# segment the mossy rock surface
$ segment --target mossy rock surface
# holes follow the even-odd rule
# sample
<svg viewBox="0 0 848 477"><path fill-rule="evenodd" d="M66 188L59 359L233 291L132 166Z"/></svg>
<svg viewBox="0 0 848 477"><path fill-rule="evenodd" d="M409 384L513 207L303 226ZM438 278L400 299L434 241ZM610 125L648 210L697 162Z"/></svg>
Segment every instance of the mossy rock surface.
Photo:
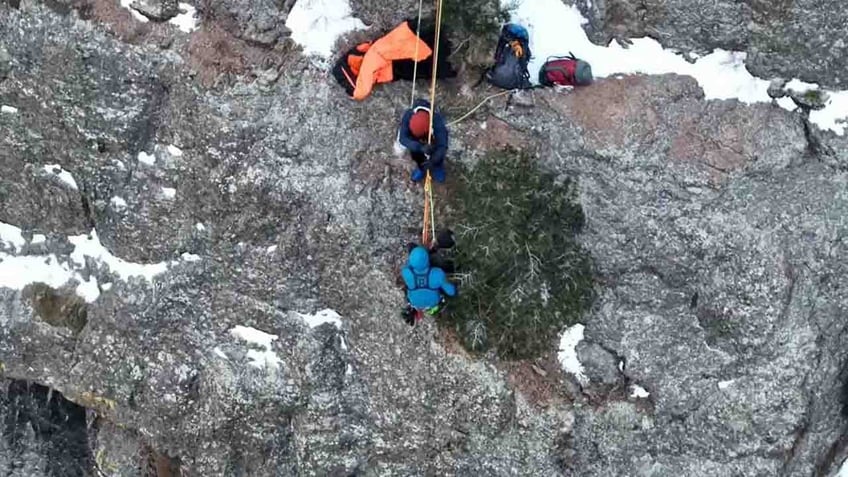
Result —
<svg viewBox="0 0 848 477"><path fill-rule="evenodd" d="M559 182L554 175L542 172L532 158L517 152L506 151L493 154L479 162L477 166L460 172L452 201L459 206L452 219L457 236L456 261L459 268L460 296L451 302L450 311L440 322L455 328L468 349L479 352L494 347L500 355L512 358L529 358L539 356L550 350L556 336L564 327L577 321L592 300L593 283L590 258L575 239L586 219L576 197L575 184L570 181Z"/></svg>

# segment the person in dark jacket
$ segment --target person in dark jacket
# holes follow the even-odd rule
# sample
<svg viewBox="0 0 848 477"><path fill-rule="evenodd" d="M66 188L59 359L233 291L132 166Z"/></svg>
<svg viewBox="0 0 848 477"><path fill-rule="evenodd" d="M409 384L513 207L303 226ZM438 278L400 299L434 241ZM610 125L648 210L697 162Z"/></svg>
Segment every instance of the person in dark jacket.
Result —
<svg viewBox="0 0 848 477"><path fill-rule="evenodd" d="M414 101L413 107L406 111L401 120L398 136L399 143L410 151L412 160L416 162L417 168L411 173L412 182L419 182L425 177L428 170L436 182L444 182L446 177L444 166L448 145L448 131L443 116L437 112L432 112L429 101L422 99ZM428 141L431 114L433 114L432 122L433 132L432 140Z"/></svg>

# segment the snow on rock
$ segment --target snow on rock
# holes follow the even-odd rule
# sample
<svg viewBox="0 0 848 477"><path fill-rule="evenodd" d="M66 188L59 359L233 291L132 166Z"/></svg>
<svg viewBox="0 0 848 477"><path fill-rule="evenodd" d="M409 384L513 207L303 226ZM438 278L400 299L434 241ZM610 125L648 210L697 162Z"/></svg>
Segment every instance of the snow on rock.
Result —
<svg viewBox="0 0 848 477"><path fill-rule="evenodd" d="M56 255L38 256L16 256L0 253L0 287L5 287L20 290L32 283L39 282L54 288L60 288L72 280L76 280L78 284L75 292L89 303L95 301L99 295L96 278L91 277L87 282L66 263L60 263Z"/></svg>
<svg viewBox="0 0 848 477"><path fill-rule="evenodd" d="M111 282L99 287L97 280L92 274L87 280L80 272L85 268L87 259L93 260L97 266L104 265L123 280L139 276L151 282L154 277L181 262L177 261L148 264L129 262L113 255L100 242L97 234L94 229L90 235L71 236L66 239L75 247L68 260L60 261L56 255L26 255L20 256L13 253L0 252L0 286L19 290L34 282L42 282L55 289L64 286L73 280L77 282L76 293L88 302L93 302L98 298L101 290L108 290L111 286ZM0 242L19 251L26 243L20 228L0 221ZM185 253L181 257L183 262L195 262L202 258L196 255ZM36 244L46 242L46 237L41 234L34 234L31 243Z"/></svg>
<svg viewBox="0 0 848 477"><path fill-rule="evenodd" d="M176 189L174 188L166 187L162 187L161 192L163 197L167 199L174 199L176 196Z"/></svg>
<svg viewBox="0 0 848 477"><path fill-rule="evenodd" d="M632 45L625 49L615 40L608 47L592 44L582 27L587 21L576 7L567 5L560 0L518 0L511 14L511 21L527 28L530 35L530 49L533 55L528 66L531 81L538 83L538 71L548 57L565 55L571 52L589 62L596 78L630 73L657 74L673 73L691 76L696 79L704 91L706 99L736 99L745 103L771 102L767 93L769 82L751 75L745 67L746 53L716 49L710 54L698 58L694 63L690 63L674 51L665 49L655 40L647 37L632 39ZM846 127L844 120L848 118L848 91L838 92L829 92L831 99L825 109L811 113L810 120L822 129L828 129L842 135ZM796 109L791 99L777 102L780 106L790 110ZM505 7L513 7L512 0L504 0Z"/></svg>
<svg viewBox="0 0 848 477"><path fill-rule="evenodd" d="M18 111L18 109L14 107L6 105L2 105L1 107L0 105L0 113L11 114L16 114Z"/></svg>
<svg viewBox="0 0 848 477"><path fill-rule="evenodd" d="M846 459L842 464L839 471L836 475L835 477L848 477L848 459Z"/></svg>
<svg viewBox="0 0 848 477"><path fill-rule="evenodd" d="M187 3L179 3L179 9L181 13L169 20L169 23L176 25L182 32L190 33L198 28L197 27L199 20L196 14L196 9L191 5ZM177 156L182 154L173 154Z"/></svg>
<svg viewBox="0 0 848 477"><path fill-rule="evenodd" d="M188 253L184 253L181 255L181 259L186 262L196 262L201 260L201 258L199 255Z"/></svg>
<svg viewBox="0 0 848 477"><path fill-rule="evenodd" d="M50 174L57 176L62 182L66 184L74 190L78 190L78 186L73 177L69 172L65 170L59 165L52 164L54 165L47 165L43 166L44 171Z"/></svg>
<svg viewBox="0 0 848 477"><path fill-rule="evenodd" d="M213 349L213 353L217 356L223 359L229 359L229 358L223 351L220 347L216 347Z"/></svg>
<svg viewBox="0 0 848 477"><path fill-rule="evenodd" d="M310 328L315 328L326 323L332 323L337 329L341 329L342 324L340 315L332 309L325 309L312 314L305 314L297 313L298 316L303 319Z"/></svg>
<svg viewBox="0 0 848 477"><path fill-rule="evenodd" d="M174 157L179 157L183 155L182 150L173 145L168 145L166 148L169 154Z"/></svg>
<svg viewBox="0 0 848 477"><path fill-rule="evenodd" d="M36 255L18 256L0 252L0 287L4 287L19 290L34 282L40 282L55 288L62 287L72 280L77 281L76 293L89 302L95 301L99 295L96 278L92 277L86 280L67 263L61 263L55 255ZM21 233L21 229L12 225L0 222L0 240L14 247L19 250L26 242ZM38 234L33 237L33 244L42 242L46 239L42 234Z"/></svg>
<svg viewBox="0 0 848 477"><path fill-rule="evenodd" d="M128 9L134 18L141 22L149 22L148 18L143 15L139 12L132 8L130 6L133 0L120 0L120 5L125 8Z"/></svg>
<svg viewBox="0 0 848 477"><path fill-rule="evenodd" d="M205 231L206 228L204 224L199 222L195 224L195 229L199 232Z"/></svg>
<svg viewBox="0 0 848 477"><path fill-rule="evenodd" d="M585 374L584 369L577 356L576 348L578 344L584 337L584 325L580 324L576 324L565 329L561 335L558 356L559 360L565 372L573 374L580 384L584 385L588 383L588 378Z"/></svg>
<svg viewBox="0 0 848 477"><path fill-rule="evenodd" d="M820 128L830 130L835 132L839 135L843 135L848 125L848 91L841 91L837 92L831 91L827 91L830 97L826 107L824 109L810 112L810 121L815 124Z"/></svg>
<svg viewBox="0 0 848 477"><path fill-rule="evenodd" d="M20 249L26 242L22 235L21 229L12 225L0 222L0 241L4 242L9 246Z"/></svg>
<svg viewBox="0 0 848 477"><path fill-rule="evenodd" d="M99 240L96 230L92 230L90 235L69 236L68 241L76 247L70 256L71 260L79 266L84 266L86 257L107 265L111 271L126 280L134 276L140 276L150 281L156 276L166 271L168 266L168 262L162 262L150 264L142 264L127 261L115 256L104 247Z"/></svg>
<svg viewBox="0 0 848 477"><path fill-rule="evenodd" d="M139 162L149 166L153 166L155 163L156 159L154 155L148 154L142 151L143 152L139 152L137 157Z"/></svg>
<svg viewBox="0 0 848 477"><path fill-rule="evenodd" d="M117 210L121 210L126 209L127 205L126 201L122 198L117 196L115 196L110 199L110 203L113 208Z"/></svg>
<svg viewBox="0 0 848 477"><path fill-rule="evenodd" d="M634 384L635 385L631 385L631 392L630 396L633 398L646 398L650 396L650 393L642 387Z"/></svg>
<svg viewBox="0 0 848 477"><path fill-rule="evenodd" d="M250 364L255 367L260 368L270 367L276 369L282 361L272 350L272 342L278 339L277 335L269 334L251 327L247 327L239 325L230 330L231 335L248 343L255 348L261 348L261 351L256 349L249 349L246 356L251 360Z"/></svg>
<svg viewBox="0 0 848 477"><path fill-rule="evenodd" d="M352 16L352 12L348 0L297 0L287 18L285 26L292 31L291 38L298 44L302 46L305 54L318 56L325 59L332 56L336 40L339 36L353 30L365 28L364 24L358 19Z"/></svg>

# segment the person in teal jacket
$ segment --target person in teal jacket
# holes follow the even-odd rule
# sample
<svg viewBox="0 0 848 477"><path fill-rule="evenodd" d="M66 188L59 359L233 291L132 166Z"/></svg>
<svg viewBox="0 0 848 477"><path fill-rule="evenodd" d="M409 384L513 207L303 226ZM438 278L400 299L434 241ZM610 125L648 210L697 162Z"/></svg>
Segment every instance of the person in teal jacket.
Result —
<svg viewBox="0 0 848 477"><path fill-rule="evenodd" d="M410 251L407 264L401 272L402 279L406 288L406 297L411 311L427 313L432 314L439 305L443 295L451 297L455 296L457 292L455 285L449 282L445 273L441 268L431 266L427 249L421 246L416 246Z"/></svg>

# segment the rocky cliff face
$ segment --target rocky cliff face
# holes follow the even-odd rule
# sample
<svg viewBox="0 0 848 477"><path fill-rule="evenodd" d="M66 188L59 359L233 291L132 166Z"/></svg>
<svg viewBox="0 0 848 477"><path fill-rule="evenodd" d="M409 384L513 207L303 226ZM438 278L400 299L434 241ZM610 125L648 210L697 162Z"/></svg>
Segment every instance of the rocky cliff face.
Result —
<svg viewBox="0 0 848 477"><path fill-rule="evenodd" d="M769 105L746 106L735 101L706 101L694 80L673 76L612 78L573 92L541 90L495 104L455 127L452 160L473 163L505 143L535 154L541 167L577 180L587 223L582 240L595 261L598 294L577 353L590 380L580 383L548 366L544 399L516 367L490 356L468 356L430 322L411 332L396 313L403 300L392 275L407 242L417 234L421 191L407 183L405 164L391 155L395 121L408 101L407 84L387 85L363 103L352 103L325 73L285 47L265 51L251 32L279 32L243 24L243 10L236 16L210 4L201 29L188 35L167 24L137 24L116 6L97 3L76 10L25 2L0 8L0 105L0 221L7 225L0 253L7 264L23 258L53 268L35 284L5 276L0 291L0 368L6 380L1 401L0 469L7 475L539 475L761 476L832 475L845 455L843 385L847 375L848 248L848 146L843 138L811 128L800 115ZM445 107L464 108L467 100L455 93ZM824 83L842 73L813 78Z"/></svg>
<svg viewBox="0 0 848 477"><path fill-rule="evenodd" d="M845 38L846 13L839 2L808 0L777 1L749 0L738 1L686 0L580 0L576 2L590 21L590 29L598 41L616 37L650 36L662 42L664 46L701 54L708 53L716 48L748 52L747 66L756 76L771 77L797 78L841 89L848 83L848 43Z"/></svg>

